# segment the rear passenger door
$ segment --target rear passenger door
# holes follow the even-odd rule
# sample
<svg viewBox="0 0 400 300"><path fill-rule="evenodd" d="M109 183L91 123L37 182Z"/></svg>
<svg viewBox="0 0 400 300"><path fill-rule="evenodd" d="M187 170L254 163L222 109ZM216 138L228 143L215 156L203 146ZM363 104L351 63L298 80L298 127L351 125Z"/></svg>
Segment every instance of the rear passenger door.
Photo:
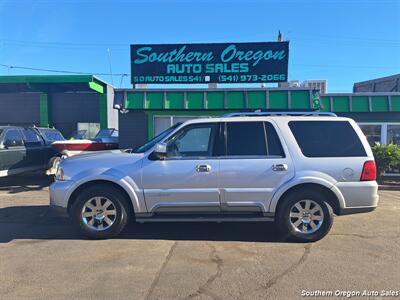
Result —
<svg viewBox="0 0 400 300"><path fill-rule="evenodd" d="M285 182L294 176L294 169L290 157L284 152L281 141L274 126L271 122L255 121L247 122L229 122L225 123L225 155L222 156L220 162L220 174L219 179L221 191L221 208L225 211L258 212L266 212L269 206L269 203L275 191Z"/></svg>
<svg viewBox="0 0 400 300"><path fill-rule="evenodd" d="M26 149L26 163L28 167L37 166L43 166L47 163L46 158L46 154L44 150L44 141L33 129L29 128L22 129L24 142Z"/></svg>

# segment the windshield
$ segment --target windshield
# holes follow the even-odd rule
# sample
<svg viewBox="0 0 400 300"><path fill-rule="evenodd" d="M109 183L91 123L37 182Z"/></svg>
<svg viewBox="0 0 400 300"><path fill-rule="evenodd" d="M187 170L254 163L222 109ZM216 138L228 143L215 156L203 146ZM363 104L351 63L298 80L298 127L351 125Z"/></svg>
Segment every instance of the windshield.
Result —
<svg viewBox="0 0 400 300"><path fill-rule="evenodd" d="M74 132L70 138L70 140L78 139L82 139L86 138L86 134L87 130L78 130Z"/></svg>
<svg viewBox="0 0 400 300"><path fill-rule="evenodd" d="M55 141L65 140L65 139L62 134L58 131L57 130L39 129L39 131L45 138L47 140L52 142Z"/></svg>
<svg viewBox="0 0 400 300"><path fill-rule="evenodd" d="M109 129L103 129L99 131L95 137L95 138L99 138L114 137L118 137L118 131L112 128L107 128Z"/></svg>
<svg viewBox="0 0 400 300"><path fill-rule="evenodd" d="M162 140L168 135L176 128L183 123L178 123L170 127L156 136L148 142L142 146L137 149L134 153L143 153L149 150L150 149L156 144Z"/></svg>

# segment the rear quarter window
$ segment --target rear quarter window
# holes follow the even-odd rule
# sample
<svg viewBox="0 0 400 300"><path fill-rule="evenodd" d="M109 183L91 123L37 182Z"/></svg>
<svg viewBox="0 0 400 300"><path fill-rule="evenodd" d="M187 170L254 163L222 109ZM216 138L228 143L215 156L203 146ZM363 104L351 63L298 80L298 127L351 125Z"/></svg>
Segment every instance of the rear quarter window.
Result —
<svg viewBox="0 0 400 300"><path fill-rule="evenodd" d="M289 126L303 154L307 157L361 157L366 156L365 150L357 134L349 122L345 121L290 121Z"/></svg>

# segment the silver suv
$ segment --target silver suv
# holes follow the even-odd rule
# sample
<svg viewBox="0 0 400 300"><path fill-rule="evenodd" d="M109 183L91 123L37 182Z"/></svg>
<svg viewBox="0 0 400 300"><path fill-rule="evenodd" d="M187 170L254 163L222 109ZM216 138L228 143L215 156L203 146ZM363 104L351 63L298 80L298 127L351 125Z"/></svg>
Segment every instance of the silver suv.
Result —
<svg viewBox="0 0 400 300"><path fill-rule="evenodd" d="M359 126L351 119L338 117L330 113L237 113L221 117L198 119L175 125L154 138L133 153L104 153L76 156L63 160L59 166L55 182L50 187L50 205L68 213L76 225L90 238L109 238L118 235L132 218L137 222L158 221L275 221L284 236L297 241L316 241L328 233L332 225L334 214L339 215L371 211L376 208L378 201L375 161L369 145Z"/></svg>

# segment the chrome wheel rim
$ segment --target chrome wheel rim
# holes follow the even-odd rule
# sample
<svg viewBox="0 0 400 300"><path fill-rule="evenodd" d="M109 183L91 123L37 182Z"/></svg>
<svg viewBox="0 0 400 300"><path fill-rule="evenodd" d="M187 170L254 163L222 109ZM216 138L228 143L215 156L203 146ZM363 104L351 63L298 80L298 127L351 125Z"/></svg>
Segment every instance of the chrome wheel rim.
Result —
<svg viewBox="0 0 400 300"><path fill-rule="evenodd" d="M81 213L81 217L84 224L91 229L97 231L102 231L107 229L111 227L114 223L116 219L117 213L115 204L109 199L105 197L93 197L86 201L84 205Z"/></svg>
<svg viewBox="0 0 400 300"><path fill-rule="evenodd" d="M324 215L322 207L316 202L312 200L301 200L296 203L291 207L289 217L291 225L295 231L305 234L310 234L315 232L323 225Z"/></svg>

